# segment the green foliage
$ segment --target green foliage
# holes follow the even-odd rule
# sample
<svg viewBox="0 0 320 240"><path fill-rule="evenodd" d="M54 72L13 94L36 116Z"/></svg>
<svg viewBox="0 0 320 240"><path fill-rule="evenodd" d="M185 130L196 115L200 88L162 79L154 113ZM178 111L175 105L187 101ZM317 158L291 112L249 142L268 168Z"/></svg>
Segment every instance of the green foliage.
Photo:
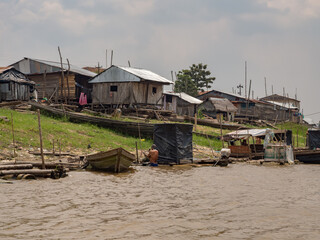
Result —
<svg viewBox="0 0 320 240"><path fill-rule="evenodd" d="M197 96L197 88L194 82L188 74L186 74L186 70L181 70L177 75L177 81L175 82L175 86L174 91L177 92L184 92L192 96Z"/></svg>
<svg viewBox="0 0 320 240"><path fill-rule="evenodd" d="M207 71L207 65L205 64L199 63L198 65L194 64L191 65L189 70L183 70L180 72L184 75L190 76L191 80L194 82L196 87L198 91L204 91L204 89L205 87L207 91L211 86L211 85L215 79L215 77L210 77L211 73L208 69Z"/></svg>

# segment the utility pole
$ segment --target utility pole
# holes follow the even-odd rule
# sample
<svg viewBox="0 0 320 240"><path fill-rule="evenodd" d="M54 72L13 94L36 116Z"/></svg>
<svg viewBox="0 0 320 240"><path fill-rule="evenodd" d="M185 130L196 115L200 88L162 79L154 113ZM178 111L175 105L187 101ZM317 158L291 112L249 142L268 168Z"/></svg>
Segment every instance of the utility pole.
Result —
<svg viewBox="0 0 320 240"><path fill-rule="evenodd" d="M243 87L243 85L239 84L237 87L239 90L238 94L241 95L241 90Z"/></svg>
<svg viewBox="0 0 320 240"><path fill-rule="evenodd" d="M266 77L264 78L265 82L265 95L267 98L267 82Z"/></svg>
<svg viewBox="0 0 320 240"><path fill-rule="evenodd" d="M106 68L108 68L108 63L107 65L108 59L107 61L108 57L107 50L106 48Z"/></svg>
<svg viewBox="0 0 320 240"><path fill-rule="evenodd" d="M247 63L245 60L245 98L247 98ZM240 91L241 93L241 90Z"/></svg>

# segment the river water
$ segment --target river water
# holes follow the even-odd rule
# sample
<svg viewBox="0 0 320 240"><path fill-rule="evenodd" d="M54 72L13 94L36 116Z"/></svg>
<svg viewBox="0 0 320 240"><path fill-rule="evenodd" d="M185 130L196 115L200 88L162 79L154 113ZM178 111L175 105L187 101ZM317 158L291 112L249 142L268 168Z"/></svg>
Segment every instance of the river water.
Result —
<svg viewBox="0 0 320 240"><path fill-rule="evenodd" d="M232 164L225 168L219 167L161 167L157 168L139 167L128 173L116 175L84 171L71 172L67 178L55 180L49 179L16 181L12 184L0 184L0 239L176 239L316 239L320 239L320 188L319 181L320 165L268 166L259 166L244 164Z"/></svg>

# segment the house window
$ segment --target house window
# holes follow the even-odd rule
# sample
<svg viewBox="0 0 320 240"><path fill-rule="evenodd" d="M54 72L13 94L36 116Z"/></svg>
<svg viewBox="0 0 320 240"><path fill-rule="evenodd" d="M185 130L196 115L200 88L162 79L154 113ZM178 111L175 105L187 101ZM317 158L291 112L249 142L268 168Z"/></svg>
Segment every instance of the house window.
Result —
<svg viewBox="0 0 320 240"><path fill-rule="evenodd" d="M156 94L157 93L157 89L158 88L154 87L152 89L152 94Z"/></svg>
<svg viewBox="0 0 320 240"><path fill-rule="evenodd" d="M117 92L118 89L116 85L112 85L114 86L110 86L110 92Z"/></svg>
<svg viewBox="0 0 320 240"><path fill-rule="evenodd" d="M172 95L166 95L166 102L168 103L172 103Z"/></svg>

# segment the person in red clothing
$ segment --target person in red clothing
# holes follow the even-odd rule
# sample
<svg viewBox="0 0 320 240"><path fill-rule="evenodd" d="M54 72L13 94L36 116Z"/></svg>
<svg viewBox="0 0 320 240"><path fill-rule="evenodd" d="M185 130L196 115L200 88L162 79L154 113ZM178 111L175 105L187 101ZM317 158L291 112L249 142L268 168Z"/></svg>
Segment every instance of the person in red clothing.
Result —
<svg viewBox="0 0 320 240"><path fill-rule="evenodd" d="M151 147L151 149L150 149L148 154L145 156L149 159L150 163L150 166L158 166L158 162L157 164L159 154L158 150L155 148L157 148L155 144L154 143Z"/></svg>

